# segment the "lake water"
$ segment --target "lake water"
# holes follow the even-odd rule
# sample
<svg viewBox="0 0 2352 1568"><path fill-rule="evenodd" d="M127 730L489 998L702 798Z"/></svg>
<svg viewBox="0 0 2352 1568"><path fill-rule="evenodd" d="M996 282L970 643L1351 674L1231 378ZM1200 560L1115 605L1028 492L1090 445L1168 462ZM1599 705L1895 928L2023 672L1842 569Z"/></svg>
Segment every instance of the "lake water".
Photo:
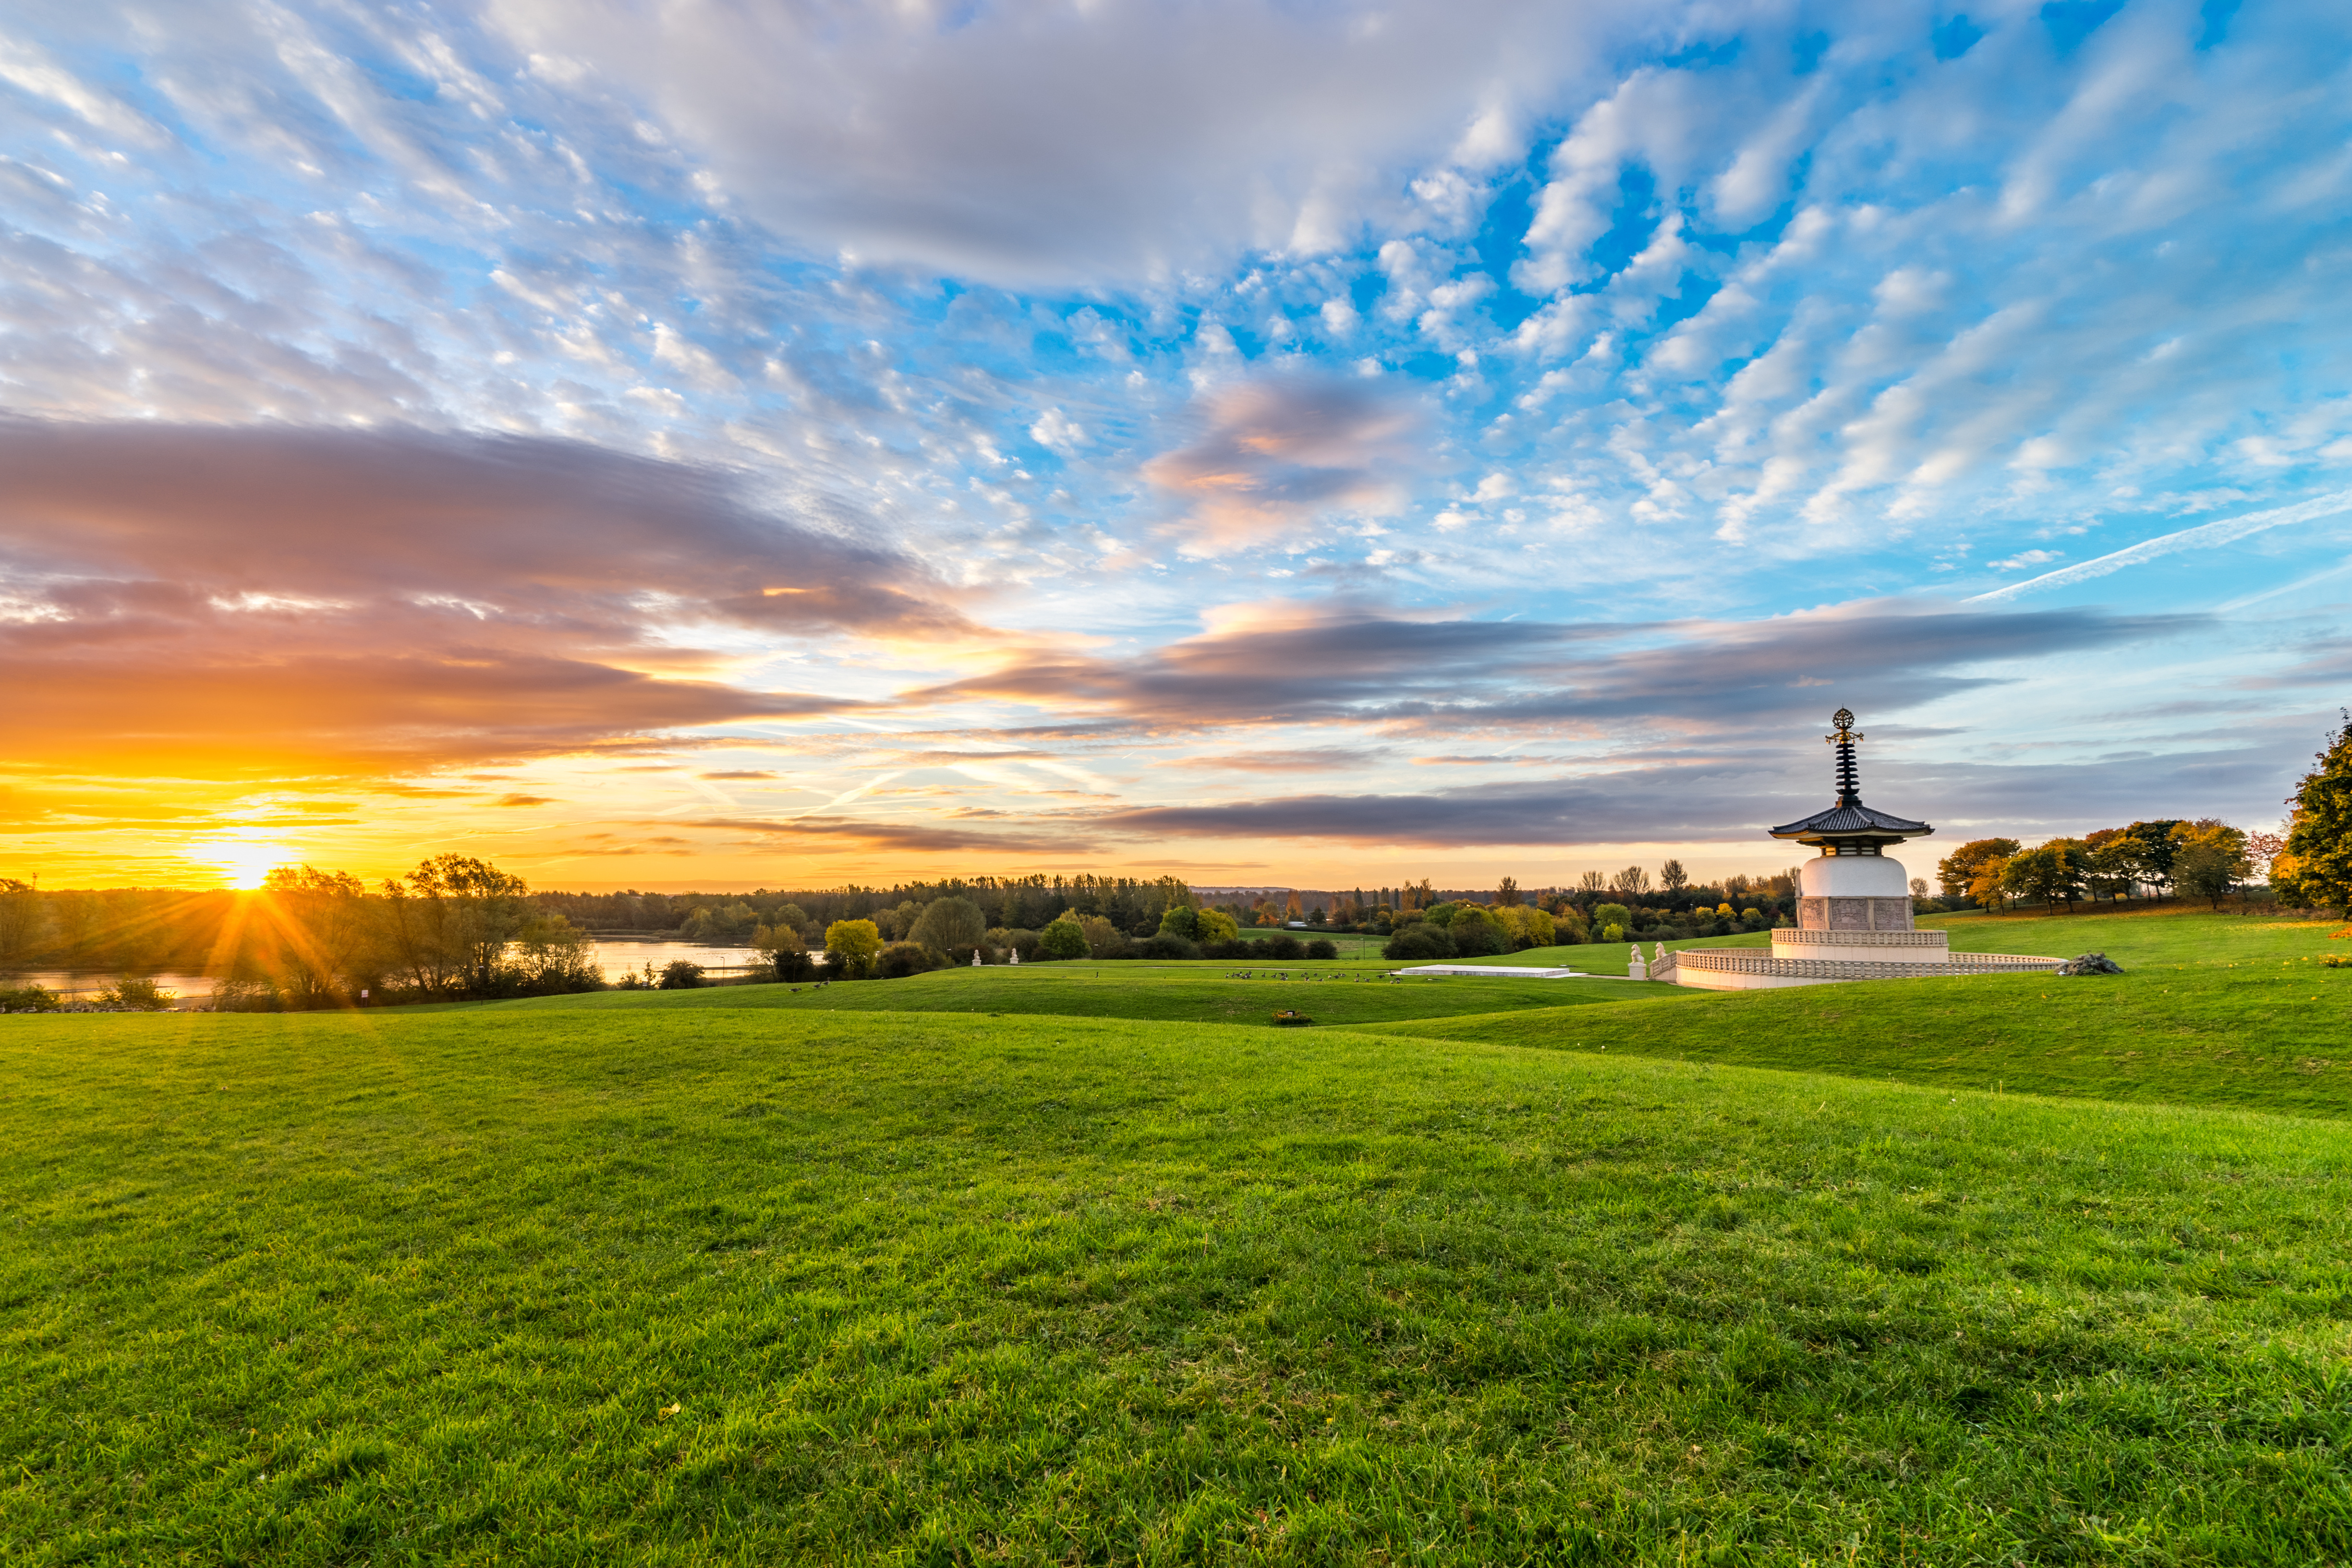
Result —
<svg viewBox="0 0 2352 1568"><path fill-rule="evenodd" d="M734 970L766 962L761 954L747 946L725 946L665 940L599 937L594 940L596 964L608 983L617 983L625 974L641 973L649 962L656 977L667 964L681 958L716 971ZM0 985L38 985L64 996L68 1000L95 1001L121 977L113 971L61 969L0 972ZM202 975L169 972L151 976L161 988L175 993L176 1005L188 1007L211 997L213 982Z"/></svg>

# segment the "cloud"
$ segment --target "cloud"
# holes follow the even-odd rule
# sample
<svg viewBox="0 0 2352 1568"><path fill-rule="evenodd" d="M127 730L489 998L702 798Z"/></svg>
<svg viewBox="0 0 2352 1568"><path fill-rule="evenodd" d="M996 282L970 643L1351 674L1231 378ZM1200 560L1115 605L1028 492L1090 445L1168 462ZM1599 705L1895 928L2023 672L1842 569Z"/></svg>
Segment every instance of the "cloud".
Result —
<svg viewBox="0 0 2352 1568"><path fill-rule="evenodd" d="M1793 862L1810 852L1768 840L1766 828L1829 800L1830 781L1820 756L1806 754L1792 762L1785 754L1693 767L1646 768L1406 794L1304 794L1216 805L1146 808L1106 814L1091 823L1099 831L1149 841L1174 838L1323 842L1443 851L1505 846L1559 851L1636 843L1705 843L1785 852ZM2163 814L2193 816L2226 810L2278 775L2283 751L2189 750L2156 756L2042 765L1914 764L1874 768L1864 779L1865 800L1939 825L1942 832L1896 852L1915 875L1932 875L1933 862L1963 839L2007 830L2040 838Z"/></svg>
<svg viewBox="0 0 2352 1568"><path fill-rule="evenodd" d="M1283 602L1232 607L1205 632L1127 660L1058 654L1012 662L999 671L909 695L910 702L1052 692L1064 708L1113 713L1150 732L1352 721L1410 734L1507 729L1589 736L1632 731L1757 732L1810 724L1840 703L1863 710L1901 709L1986 685L2000 665L2180 635L2206 623L2195 616L2118 616L2097 611L1988 612L1923 601L1870 601L1754 622L1539 622L1426 621Z"/></svg>
<svg viewBox="0 0 2352 1568"><path fill-rule="evenodd" d="M1509 157L1522 110L1548 110L1617 39L1656 26L1643 6L1611 3L1563 11L1531 0L1469 0L1445 6L1290 6L1232 0L1174 8L1015 0L967 11L806 0L750 7L698 3L664 6L498 0L488 16L520 51L577 62L650 106L751 212L800 246L1016 286L1156 279L1227 264L1244 249L1321 251L1343 243L1367 206L1401 203L1397 174L1460 155L1479 167Z"/></svg>
<svg viewBox="0 0 2352 1568"><path fill-rule="evenodd" d="M1145 477L1186 506L1187 533L1207 550L1267 541L1276 531L1344 513L1381 515L1401 506L1407 452L1420 421L1419 412L1391 391L1369 382L1293 375L1222 387L1202 397L1200 413L1204 428L1192 444L1152 459L1142 466Z"/></svg>
<svg viewBox="0 0 2352 1568"><path fill-rule="evenodd" d="M823 714L851 706L837 697L739 689L704 673L724 661L694 646L713 626L771 636L938 639L973 633L926 571L887 549L749 505L728 476L561 442L395 433L61 424L0 423L0 550L16 611L0 624L0 651L25 727L18 756L172 757L214 768L389 766L596 747L679 726Z"/></svg>

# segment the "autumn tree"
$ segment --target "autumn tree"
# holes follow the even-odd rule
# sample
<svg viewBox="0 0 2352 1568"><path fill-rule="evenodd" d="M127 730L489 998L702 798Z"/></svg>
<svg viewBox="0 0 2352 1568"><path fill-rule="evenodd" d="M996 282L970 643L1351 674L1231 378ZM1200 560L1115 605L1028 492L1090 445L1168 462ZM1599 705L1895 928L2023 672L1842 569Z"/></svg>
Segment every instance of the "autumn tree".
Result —
<svg viewBox="0 0 2352 1568"><path fill-rule="evenodd" d="M867 977L883 945L877 924L868 919L835 920L825 928L824 942L828 972L842 978L857 979Z"/></svg>
<svg viewBox="0 0 2352 1568"><path fill-rule="evenodd" d="M2352 715L2347 715L2342 727L2315 758L2316 766L2304 776L2289 802L2293 807L2284 849L2273 862L2271 879L2283 896L2300 905L2334 907L2352 919Z"/></svg>
<svg viewBox="0 0 2352 1568"><path fill-rule="evenodd" d="M2001 875L2004 891L2027 899L2066 904L2069 914L2084 891L2084 850L2080 840L2056 839L2007 858Z"/></svg>
<svg viewBox="0 0 2352 1568"><path fill-rule="evenodd" d="M1648 872L1638 864L1625 868L1618 873L1615 879L1615 891L1630 895L1645 894L1651 891L1652 883Z"/></svg>
<svg viewBox="0 0 2352 1568"><path fill-rule="evenodd" d="M1658 880L1661 887L1670 894L1678 894L1690 885L1691 879L1682 862L1677 859L1669 859L1661 867Z"/></svg>
<svg viewBox="0 0 2352 1568"><path fill-rule="evenodd" d="M1500 879L1494 902L1498 906L1507 907L1520 904L1523 901L1523 894L1515 878L1507 875Z"/></svg>
<svg viewBox="0 0 2352 1568"><path fill-rule="evenodd" d="M1962 844L1937 863L1937 879L1946 895L1956 896L1969 894L1985 871L1988 862L2005 860L2020 852L2021 843L2013 839L1997 837L1978 840Z"/></svg>

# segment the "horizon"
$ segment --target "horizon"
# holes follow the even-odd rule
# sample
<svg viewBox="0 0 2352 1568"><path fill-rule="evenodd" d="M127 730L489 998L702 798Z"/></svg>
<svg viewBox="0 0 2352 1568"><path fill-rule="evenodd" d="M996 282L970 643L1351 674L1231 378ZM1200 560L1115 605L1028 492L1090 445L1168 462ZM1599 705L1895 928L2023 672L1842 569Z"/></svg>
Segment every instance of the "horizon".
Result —
<svg viewBox="0 0 2352 1568"><path fill-rule="evenodd" d="M589 9L517 0L404 14L300 4L260 13L205 1L163 16L116 4L28 8L0 31L0 620L10 738L0 758L1 874L66 888L249 886L280 863L388 877L439 852L483 857L548 890L735 893L1061 871L1289 892L1329 883L1572 886L1581 873L1680 859L1699 883L1784 871L1790 851L1764 834L1828 796L1827 716L1860 715L1864 798L1938 828L1903 859L1912 877L1970 838L2044 839L2165 816L2270 829L2352 688L2352 307L2332 283L2352 234L2352 14L2319 5L1203 5Z"/></svg>

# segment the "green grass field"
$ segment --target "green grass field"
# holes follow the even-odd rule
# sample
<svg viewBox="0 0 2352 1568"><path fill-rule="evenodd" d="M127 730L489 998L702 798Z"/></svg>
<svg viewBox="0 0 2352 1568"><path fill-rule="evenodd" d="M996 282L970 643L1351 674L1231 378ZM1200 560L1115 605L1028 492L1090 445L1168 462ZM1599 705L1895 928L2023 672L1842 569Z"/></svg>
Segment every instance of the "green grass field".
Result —
<svg viewBox="0 0 2352 1568"><path fill-rule="evenodd" d="M2352 971L2319 971L2327 927L2171 915L1971 925L1971 946L2114 954L2133 972L2105 980L2006 977L1725 996L1599 981L1263 982L1127 964L951 974L801 993L772 986L340 1015L0 1018L0 1558L11 1563L2308 1563L2352 1561L2352 1164L2341 1097ZM1255 1009L1423 1006L1451 1009L1277 1032Z"/></svg>

